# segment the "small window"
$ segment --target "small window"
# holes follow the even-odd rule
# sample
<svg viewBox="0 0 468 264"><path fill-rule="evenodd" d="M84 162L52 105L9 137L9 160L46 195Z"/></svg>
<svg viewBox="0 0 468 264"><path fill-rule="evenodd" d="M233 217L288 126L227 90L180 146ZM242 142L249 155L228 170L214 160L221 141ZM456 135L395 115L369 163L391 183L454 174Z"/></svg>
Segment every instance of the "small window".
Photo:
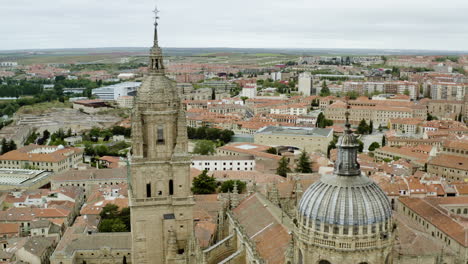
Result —
<svg viewBox="0 0 468 264"><path fill-rule="evenodd" d="M148 183L146 185L146 195L147 197L151 197L151 185L152 184Z"/></svg>
<svg viewBox="0 0 468 264"><path fill-rule="evenodd" d="M169 180L169 195L173 195L174 191L173 180Z"/></svg>
<svg viewBox="0 0 468 264"><path fill-rule="evenodd" d="M159 127L158 125L157 134L157 144L164 144L164 129L162 125L160 125Z"/></svg>

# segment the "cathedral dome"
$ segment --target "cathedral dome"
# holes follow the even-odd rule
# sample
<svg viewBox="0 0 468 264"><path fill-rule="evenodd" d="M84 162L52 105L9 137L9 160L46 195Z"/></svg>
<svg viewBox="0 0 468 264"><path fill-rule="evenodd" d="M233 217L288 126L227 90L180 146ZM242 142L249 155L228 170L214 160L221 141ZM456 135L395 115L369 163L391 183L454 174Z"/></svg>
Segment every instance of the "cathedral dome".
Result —
<svg viewBox="0 0 468 264"><path fill-rule="evenodd" d="M384 222L391 218L392 211L390 203L388 199L380 187L367 177L363 175L350 177L334 175L324 175L321 180L317 182L308 188L303 195L299 205L299 215L311 221L334 225L369 225Z"/></svg>
<svg viewBox="0 0 468 264"><path fill-rule="evenodd" d="M138 90L137 97L141 100L155 103L156 102L166 102L170 101L175 100L179 101L176 85L174 81L170 79L163 75L155 74L151 74L146 77L141 86Z"/></svg>
<svg viewBox="0 0 468 264"><path fill-rule="evenodd" d="M392 212L391 205L386 195L379 186L366 176L361 173L360 166L358 162L358 150L359 146L358 141L351 130L348 118L349 114L347 111L346 116L346 129L344 135L340 137L337 143L338 151L338 155L335 164L333 174L326 174L322 176L320 180L308 188L302 197L298 208L301 219L309 223L322 223L331 225L354 226L373 225L373 224L386 222L391 218Z"/></svg>

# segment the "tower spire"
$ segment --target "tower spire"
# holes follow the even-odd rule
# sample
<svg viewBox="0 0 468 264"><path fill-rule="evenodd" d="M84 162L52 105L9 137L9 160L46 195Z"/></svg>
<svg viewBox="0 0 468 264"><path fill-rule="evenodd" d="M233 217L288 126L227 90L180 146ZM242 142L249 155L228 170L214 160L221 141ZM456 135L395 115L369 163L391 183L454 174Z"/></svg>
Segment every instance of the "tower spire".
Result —
<svg viewBox="0 0 468 264"><path fill-rule="evenodd" d="M154 15L154 42L153 46L156 47L158 46L158 34L157 30L158 24L159 15L158 15L160 11L158 10L157 5L153 11Z"/></svg>
<svg viewBox="0 0 468 264"><path fill-rule="evenodd" d="M164 74L164 69L162 51L160 47L159 48L158 37L158 26L159 14L160 12L157 7L153 10L154 16L154 36L153 47L151 48L150 55L149 72L153 74Z"/></svg>

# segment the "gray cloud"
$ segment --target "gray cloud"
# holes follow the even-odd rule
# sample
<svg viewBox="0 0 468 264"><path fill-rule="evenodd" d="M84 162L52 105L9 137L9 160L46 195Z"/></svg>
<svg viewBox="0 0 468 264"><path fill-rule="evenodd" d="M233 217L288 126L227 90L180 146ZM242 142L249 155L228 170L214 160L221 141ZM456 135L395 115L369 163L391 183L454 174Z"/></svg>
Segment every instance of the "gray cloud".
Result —
<svg viewBox="0 0 468 264"><path fill-rule="evenodd" d="M369 48L412 49L468 50L468 0L448 0L444 1L428 0L382 0L378 1L364 0L357 1L337 0L332 1L314 0L246 0L230 1L208 0L157 0L161 10L160 33L161 45L167 47L247 47L258 48ZM0 0L0 49L103 47L142 46L150 46L152 37L152 15L151 11L155 4L154 0L39 0Z"/></svg>

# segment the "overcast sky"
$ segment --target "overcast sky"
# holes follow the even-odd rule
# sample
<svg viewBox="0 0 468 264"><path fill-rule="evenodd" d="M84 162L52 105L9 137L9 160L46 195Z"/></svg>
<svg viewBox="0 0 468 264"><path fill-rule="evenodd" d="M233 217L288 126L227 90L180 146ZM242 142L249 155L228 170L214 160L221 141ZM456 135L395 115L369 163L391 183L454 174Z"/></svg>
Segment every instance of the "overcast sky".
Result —
<svg viewBox="0 0 468 264"><path fill-rule="evenodd" d="M404 49L468 50L468 0L462 0L294 0L156 0L0 0L0 50L12 49L67 48L111 47L147 47L152 45L152 37L153 9L156 3L161 11L160 16L160 44L164 47L221 47L244 48L357 48Z"/></svg>

